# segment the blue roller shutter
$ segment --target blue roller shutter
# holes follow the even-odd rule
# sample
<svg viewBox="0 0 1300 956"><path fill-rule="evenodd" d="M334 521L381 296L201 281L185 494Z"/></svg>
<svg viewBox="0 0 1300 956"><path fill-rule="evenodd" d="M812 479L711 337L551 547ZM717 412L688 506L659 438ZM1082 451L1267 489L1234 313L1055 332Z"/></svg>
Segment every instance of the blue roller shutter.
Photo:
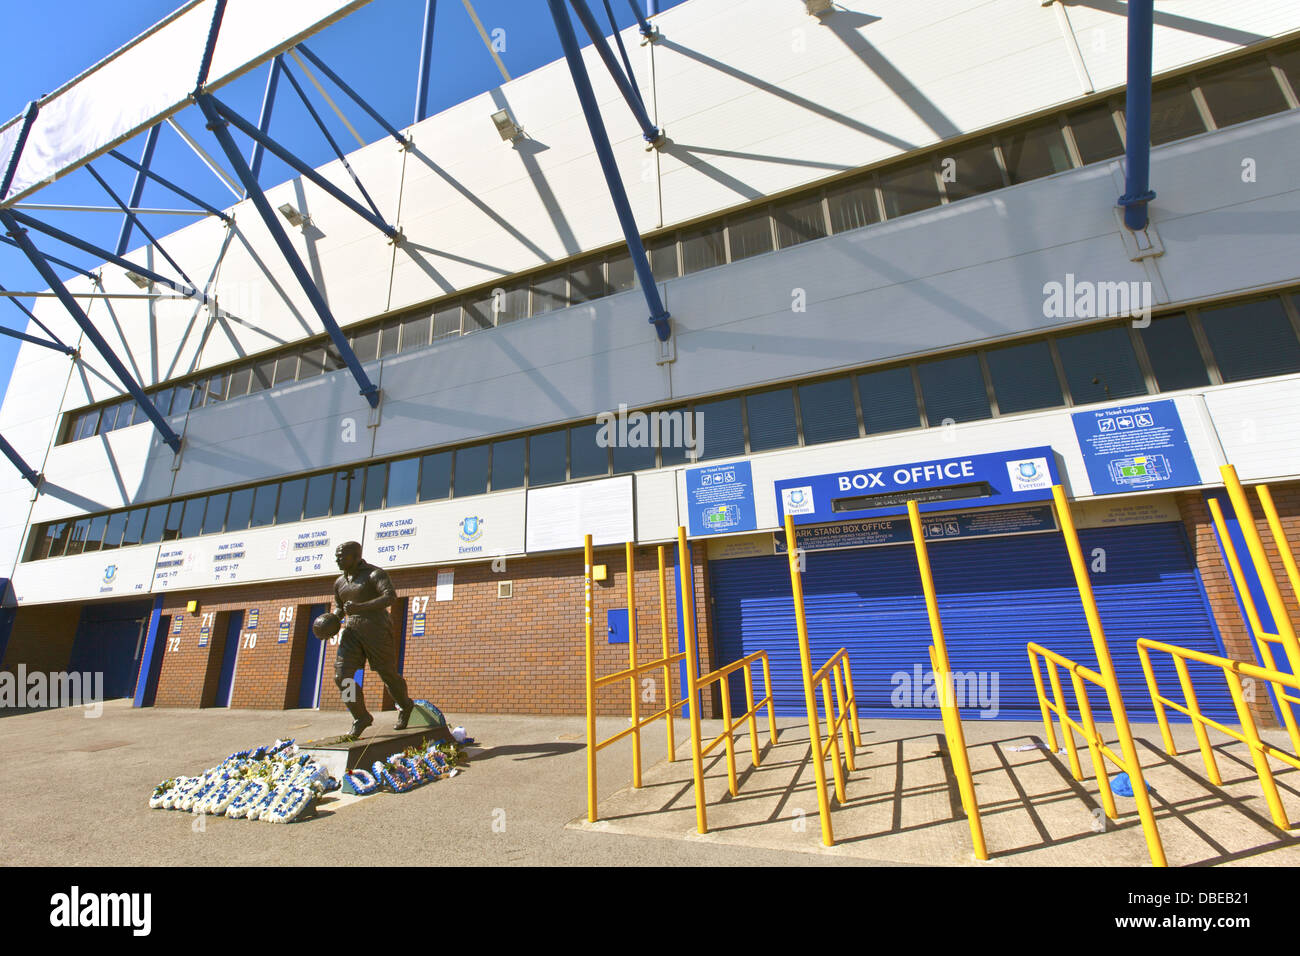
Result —
<svg viewBox="0 0 1300 956"><path fill-rule="evenodd" d="M953 670L970 675L971 704L995 703L999 719L1038 719L1040 715L1025 647L1030 639L1095 669L1096 661L1063 540L1058 533L934 543L930 553ZM863 717L937 717L933 707L907 705L923 703L930 634L913 549L902 546L808 553L804 585L813 666L818 666L841 646L848 646ZM1135 720L1155 719L1134 642L1149 637L1220 655L1223 649L1180 524L1169 523L1081 531L1081 544L1090 561L1098 547L1105 552L1106 572L1092 574L1093 586L1129 714ZM769 651L779 715L801 716L805 713L787 561L783 556L716 561L710 564L714 621L720 659L730 661L761 648ZM1193 667L1198 696L1207 714L1235 717L1226 684L1218 671ZM1177 699L1177 678L1171 664L1155 659L1162 690ZM994 707L967 706L962 716L976 718ZM1104 719L1104 696L1091 695L1099 720ZM915 691L918 664L923 679Z"/></svg>

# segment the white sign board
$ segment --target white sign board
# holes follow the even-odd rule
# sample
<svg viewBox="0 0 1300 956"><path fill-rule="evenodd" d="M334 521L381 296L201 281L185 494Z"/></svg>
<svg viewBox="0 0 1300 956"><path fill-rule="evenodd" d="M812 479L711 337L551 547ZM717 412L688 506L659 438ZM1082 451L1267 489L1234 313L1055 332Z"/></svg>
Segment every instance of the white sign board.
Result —
<svg viewBox="0 0 1300 956"><path fill-rule="evenodd" d="M242 532L165 542L160 547L152 584L155 591L183 588L198 588L279 579L323 577L338 574L333 550L345 541L362 539L366 519L359 514L330 519L254 529Z"/></svg>
<svg viewBox="0 0 1300 956"><path fill-rule="evenodd" d="M71 600L148 594L158 549L157 545L150 545L20 563L15 570L12 585L17 604L67 601Z"/></svg>
<svg viewBox="0 0 1300 956"><path fill-rule="evenodd" d="M611 478L575 484L552 486L528 490L526 552L581 548L585 534L592 534L594 546L624 543L635 540L635 523L632 475L624 475Z"/></svg>
<svg viewBox="0 0 1300 956"><path fill-rule="evenodd" d="M524 492L520 491L432 502L374 513L367 518L363 552L367 560L381 568L429 565L451 561L484 560L500 556L521 554L523 550Z"/></svg>
<svg viewBox="0 0 1300 956"><path fill-rule="evenodd" d="M454 583L454 570L438 571L435 595L435 602L449 601L453 601Z"/></svg>

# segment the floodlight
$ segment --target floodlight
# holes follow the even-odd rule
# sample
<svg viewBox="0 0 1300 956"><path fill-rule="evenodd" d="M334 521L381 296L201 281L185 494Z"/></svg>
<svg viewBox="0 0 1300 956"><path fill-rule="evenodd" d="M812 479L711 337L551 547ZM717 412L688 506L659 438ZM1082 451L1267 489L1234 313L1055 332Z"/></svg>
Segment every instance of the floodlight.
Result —
<svg viewBox="0 0 1300 956"><path fill-rule="evenodd" d="M133 271L127 271L125 274L128 279L140 289L147 289L149 286L149 280Z"/></svg>
<svg viewBox="0 0 1300 956"><path fill-rule="evenodd" d="M290 224L296 227L303 225L307 221L307 217L300 212L290 203L285 203L278 207L278 211L283 215Z"/></svg>
<svg viewBox="0 0 1300 956"><path fill-rule="evenodd" d="M492 114L492 120L503 140L513 143L523 136L524 132L523 128L519 126L508 110L504 108Z"/></svg>
<svg viewBox="0 0 1300 956"><path fill-rule="evenodd" d="M821 18L832 12L834 8L832 0L804 0L806 10L809 15Z"/></svg>

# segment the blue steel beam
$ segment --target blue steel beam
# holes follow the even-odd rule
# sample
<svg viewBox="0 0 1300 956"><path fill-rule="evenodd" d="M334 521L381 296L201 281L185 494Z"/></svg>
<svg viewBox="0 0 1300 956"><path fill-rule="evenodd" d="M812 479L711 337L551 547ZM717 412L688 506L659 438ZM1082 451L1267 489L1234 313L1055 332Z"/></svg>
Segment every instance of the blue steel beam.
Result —
<svg viewBox="0 0 1300 956"><path fill-rule="evenodd" d="M53 238L66 243L151 280L168 288L187 298L195 298L207 304L209 298L196 288L183 286L152 270L109 252L87 241L11 208L6 212L19 222ZM11 232L10 236L15 239L20 238ZM17 243L22 249L22 243L20 239Z"/></svg>
<svg viewBox="0 0 1300 956"><path fill-rule="evenodd" d="M69 347L30 310L14 297L8 300L25 314L56 343L63 348L70 354L76 354L76 350ZM4 286L0 284L0 293L9 292ZM90 278L98 281L98 277L88 273ZM6 241L16 246L17 244L6 238ZM47 256L48 261L58 261Z"/></svg>
<svg viewBox="0 0 1300 956"><path fill-rule="evenodd" d="M12 445L0 434L0 449L20 473L22 477L35 487L39 489L40 475L26 463ZM0 599L4 595L0 593Z"/></svg>
<svg viewBox="0 0 1300 956"><path fill-rule="evenodd" d="M1122 207L1125 225L1132 231L1144 230L1148 223L1148 204L1157 196L1150 188L1150 135L1152 100L1153 12L1154 0L1129 0L1127 7L1128 54L1125 116L1126 122L1126 175L1125 192L1117 202Z"/></svg>
<svg viewBox="0 0 1300 956"><path fill-rule="evenodd" d="M350 164L333 136L310 101L305 92L286 64L282 64L283 72L306 109L326 139L331 148L349 175L375 216L382 219L381 213Z"/></svg>
<svg viewBox="0 0 1300 956"><path fill-rule="evenodd" d="M404 148L409 145L407 140L357 93L301 42L296 48L300 53L312 63L343 92L367 113L379 125Z"/></svg>
<svg viewBox="0 0 1300 956"><path fill-rule="evenodd" d="M94 169L88 162L85 167L90 174L100 185L113 202L121 208L127 218L127 223L134 223L146 238L186 282L192 287L198 288L193 281L176 261L165 250L158 239L149 231L130 206L126 205L106 181ZM122 250L118 250L117 255L121 254Z"/></svg>
<svg viewBox="0 0 1300 956"><path fill-rule="evenodd" d="M0 326L0 334L6 335L70 355L77 355L76 350L62 344L40 338L26 333Z"/></svg>
<svg viewBox="0 0 1300 956"><path fill-rule="evenodd" d="M302 176L309 180L393 240L400 239L399 231L349 196L311 167L211 94L198 94L210 104L220 119L226 120L251 138L264 144L269 151L276 155ZM241 166L247 167L241 156ZM245 188L251 193L251 188L245 184Z"/></svg>
<svg viewBox="0 0 1300 956"><path fill-rule="evenodd" d="M206 83L226 5L227 0L216 0L213 14L196 82L195 92L200 92Z"/></svg>
<svg viewBox="0 0 1300 956"><path fill-rule="evenodd" d="M416 98L413 123L418 123L427 117L427 103L431 69L432 49L436 8L436 0L426 0L422 31L422 37L419 66L417 76Z"/></svg>
<svg viewBox="0 0 1300 956"><path fill-rule="evenodd" d="M115 150L110 150L108 154L119 161L135 169L148 178L156 182L195 205L213 215L217 216L229 225L233 222L230 216L163 177L152 170L132 160Z"/></svg>
<svg viewBox="0 0 1300 956"><path fill-rule="evenodd" d="M18 165L32 126L39 111L38 101L31 101L24 112L23 123L13 147L9 162L7 167L0 176L0 203L4 202L17 170Z"/></svg>
<svg viewBox="0 0 1300 956"><path fill-rule="evenodd" d="M634 73L614 15L610 0L602 0L610 25L612 33L618 48L626 74L641 106L645 109L644 100L636 83Z"/></svg>
<svg viewBox="0 0 1300 956"><path fill-rule="evenodd" d="M623 97L632 111L639 125L647 142L656 144L662 141L664 135L662 130L654 126L647 113L639 94L632 85L630 75L626 76L614 57L605 39L598 23L584 0L570 0L570 4L574 10Z"/></svg>
<svg viewBox="0 0 1300 956"><path fill-rule="evenodd" d="M54 292L137 404L155 426L164 441L174 452L179 453L181 440L162 416L155 405L120 360L45 258L28 237L26 230L19 225L19 215L12 210L0 209L0 220L50 288Z"/></svg>
<svg viewBox="0 0 1300 956"><path fill-rule="evenodd" d="M602 169L650 314L649 321L654 324L659 341L668 341L672 332L669 323L670 315L664 307L640 237L626 192L620 177L613 152L579 48L575 34L562 0L547 0Z"/></svg>
<svg viewBox="0 0 1300 956"><path fill-rule="evenodd" d="M146 179L146 173L151 163L161 126L155 125L148 130L140 162L141 169L137 170L130 195L128 206L133 209L139 206ZM128 212L124 218L115 251L119 256L128 250L132 229L135 224L134 217Z"/></svg>
<svg viewBox="0 0 1300 956"><path fill-rule="evenodd" d="M282 66L282 59L279 55L272 60L261 108L259 115L258 128L263 134L268 133L278 84L278 80ZM255 142L251 156L250 167L254 179L258 179L264 152L264 146L259 142Z"/></svg>
<svg viewBox="0 0 1300 956"><path fill-rule="evenodd" d="M647 21L646 17L642 12L636 0L628 0L628 4L632 11L634 16L639 24L641 33L643 37L649 37L653 35L654 31ZM656 0L650 0L649 10L652 15L658 12Z"/></svg>
<svg viewBox="0 0 1300 956"><path fill-rule="evenodd" d="M207 121L207 128L211 130L225 153L236 175L244 185L249 197L330 337L332 342L360 387L360 392L372 408L377 407L379 402L379 388L371 382L333 316L328 306L294 247L276 213L253 177L251 170L237 148L219 109L218 103L212 95L200 93L195 97Z"/></svg>

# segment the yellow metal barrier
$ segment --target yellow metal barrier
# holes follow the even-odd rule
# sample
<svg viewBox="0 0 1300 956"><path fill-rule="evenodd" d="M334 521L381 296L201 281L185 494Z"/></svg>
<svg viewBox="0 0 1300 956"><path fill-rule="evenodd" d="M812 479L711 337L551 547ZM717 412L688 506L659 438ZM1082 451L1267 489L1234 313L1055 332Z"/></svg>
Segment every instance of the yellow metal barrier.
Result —
<svg viewBox="0 0 1300 956"><path fill-rule="evenodd" d="M975 856L982 861L988 857L959 710L956 705L954 681L947 652L925 538L916 501L908 501L907 508L934 643L929 647L929 654L939 691L942 721L949 752L957 780L963 808L968 820Z"/></svg>
<svg viewBox="0 0 1300 956"><path fill-rule="evenodd" d="M1061 485L1053 485L1053 502L1067 548L1099 667L1096 672L1033 643L1027 645L1046 732L1053 751L1058 749L1048 712L1054 710L1061 719L1072 771L1076 780L1082 780L1072 729L1078 729L1088 742L1106 815L1115 820L1116 811L1102 756L1109 756L1131 778L1134 796L1153 864L1165 867L1166 861L1125 708L1069 505ZM1087 680L1104 689L1121 748L1122 758L1106 747L1093 721L1083 680ZM1050 669L1055 705L1047 701L1035 654L1067 668L1071 673L1083 724L1074 721L1064 703L1055 666Z"/></svg>
<svg viewBox="0 0 1300 956"><path fill-rule="evenodd" d="M842 736L848 773L855 770L855 746L861 747L861 737L850 665L846 648L840 648L816 673L812 671L798 552L792 515L786 514L785 530L807 714L823 841L826 846L834 845L825 767L827 752L823 745L815 693L820 686L827 720L827 744L832 758L837 801L843 806L845 800L845 770L841 767L840 740ZM848 733L851 719L852 734Z"/></svg>
<svg viewBox="0 0 1300 956"><path fill-rule="evenodd" d="M763 706L767 706L770 741L774 746L778 739L768 657L765 651L761 650L701 676L697 676L696 650L698 646L693 613L683 613L686 646L690 652L686 654L689 690L687 695L691 734L694 790L698 833L708 833L706 802L703 778L703 758L725 740L729 790L732 796L738 795L734 734L739 727L748 723L752 763L755 767L760 765L756 715ZM715 683L720 683L724 729L706 745L702 739L700 708L700 693ZM686 528L678 527L678 564L683 604L689 602L692 591L690 578L691 568L686 545ZM731 711L729 677L737 672L743 672L747 709L743 715L733 720ZM756 703L753 696L752 665L761 660L764 682L764 697Z"/></svg>
<svg viewBox="0 0 1300 956"><path fill-rule="evenodd" d="M1247 744L1275 825L1284 830L1291 828L1268 761L1269 756L1300 770L1300 759L1263 741L1247 703L1242 677L1257 679L1296 690L1300 688L1300 679L1291 674L1144 638L1138 640L1137 646L1167 751L1173 757L1178 753L1171 734L1165 708L1170 707L1189 717L1193 723L1202 757L1210 780L1214 785L1221 785L1222 781L1205 727L1211 726L1235 740ZM1188 674L1187 660L1220 667L1228 684L1241 724L1240 733L1202 714ZM1184 695L1184 705L1160 694L1149 656L1152 649L1172 655Z"/></svg>
<svg viewBox="0 0 1300 956"><path fill-rule="evenodd" d="M684 705L686 700L673 701L670 665L689 657L685 652L671 653L668 639L665 563L666 546L658 547L658 572L662 658L643 664L637 664L637 648L634 552L632 543L625 544L625 556L627 580L629 668L597 678L594 673L595 653L593 608L593 548L591 535L586 535L584 542L584 596L585 618L586 704L587 777L588 821L597 821L597 754L599 750L629 735L633 736L633 787L641 787L641 729L662 717L666 718L669 761L676 759L672 711ZM622 680L629 681L631 688L631 726L603 740L596 740L595 718L597 689ZM667 706L644 719L640 715L636 681L641 675L662 668Z"/></svg>
<svg viewBox="0 0 1300 956"><path fill-rule="evenodd" d="M1266 632L1263 628L1256 605L1246 582L1238 554L1229 534L1219 502L1212 497L1207 502L1212 519L1222 545L1227 565L1245 609L1248 624L1265 668L1271 671L1278 670L1271 645L1284 643L1281 635ZM1295 751L1300 754L1300 731L1292 706L1300 703L1300 698L1289 695L1280 687L1274 686L1274 692L1283 721ZM1276 512L1269 497L1268 502L1274 516Z"/></svg>

